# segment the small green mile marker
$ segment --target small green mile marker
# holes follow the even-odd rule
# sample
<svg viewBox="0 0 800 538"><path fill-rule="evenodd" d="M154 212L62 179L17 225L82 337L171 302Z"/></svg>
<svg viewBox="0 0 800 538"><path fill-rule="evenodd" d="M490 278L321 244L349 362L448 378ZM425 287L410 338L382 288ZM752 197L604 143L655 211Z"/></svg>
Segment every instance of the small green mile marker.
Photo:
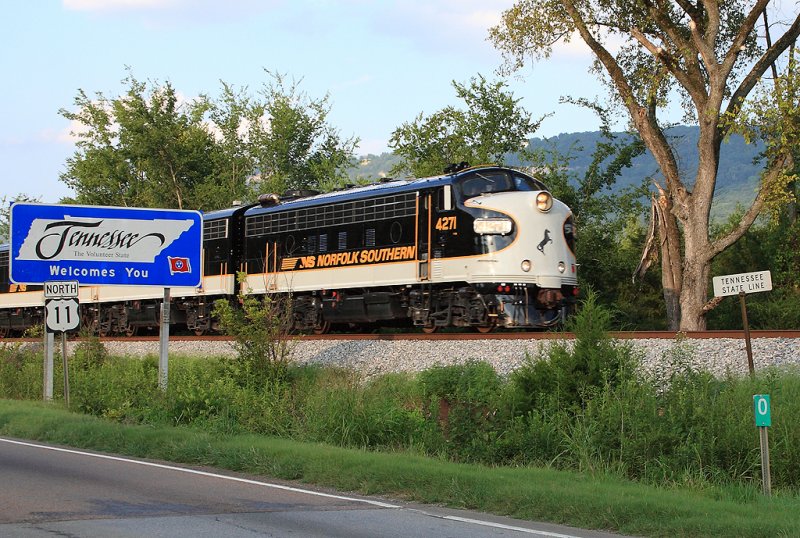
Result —
<svg viewBox="0 0 800 538"><path fill-rule="evenodd" d="M754 403L755 423L758 427L771 427L770 397L768 394L759 394L753 396Z"/></svg>

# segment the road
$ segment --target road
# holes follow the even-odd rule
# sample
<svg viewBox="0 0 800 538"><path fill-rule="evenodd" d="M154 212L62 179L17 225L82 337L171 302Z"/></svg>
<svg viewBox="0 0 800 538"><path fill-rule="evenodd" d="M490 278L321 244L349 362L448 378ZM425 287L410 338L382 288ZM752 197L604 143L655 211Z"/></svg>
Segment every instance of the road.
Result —
<svg viewBox="0 0 800 538"><path fill-rule="evenodd" d="M444 537L475 538L484 536L572 538L605 538L617 535L486 515L304 488L289 484L212 469L203 469L88 452L0 437L0 537L37 538L59 536L72 538L151 537L213 537L248 538L264 536L329 537Z"/></svg>

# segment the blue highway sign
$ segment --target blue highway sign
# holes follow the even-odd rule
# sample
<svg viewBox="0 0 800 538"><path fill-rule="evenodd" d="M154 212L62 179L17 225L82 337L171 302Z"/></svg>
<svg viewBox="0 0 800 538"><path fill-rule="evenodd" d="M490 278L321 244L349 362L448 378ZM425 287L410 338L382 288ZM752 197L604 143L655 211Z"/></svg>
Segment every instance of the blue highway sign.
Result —
<svg viewBox="0 0 800 538"><path fill-rule="evenodd" d="M11 206L11 231L10 274L12 282L20 284L40 284L56 280L76 280L82 285L134 285L167 287L198 286L201 281L202 218L200 212L192 211L86 206L16 203Z"/></svg>

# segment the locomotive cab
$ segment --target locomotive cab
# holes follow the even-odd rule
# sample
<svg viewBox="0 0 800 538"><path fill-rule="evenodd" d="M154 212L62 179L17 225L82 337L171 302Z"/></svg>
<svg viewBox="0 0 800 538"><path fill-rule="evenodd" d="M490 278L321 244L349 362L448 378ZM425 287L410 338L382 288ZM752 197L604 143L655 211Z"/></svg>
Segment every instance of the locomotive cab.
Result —
<svg viewBox="0 0 800 538"><path fill-rule="evenodd" d="M488 331L495 326L510 328L531 328L552 326L562 320L572 310L577 292L576 263L574 252L575 227L571 212L567 206L552 197L542 182L528 175L512 169L496 167L482 167L457 174L445 189L452 189L453 207L449 210L433 207L434 238L432 281L464 279L452 291L439 294L439 309L434 305L432 319L423 308L412 314L415 324L425 326L471 326Z"/></svg>

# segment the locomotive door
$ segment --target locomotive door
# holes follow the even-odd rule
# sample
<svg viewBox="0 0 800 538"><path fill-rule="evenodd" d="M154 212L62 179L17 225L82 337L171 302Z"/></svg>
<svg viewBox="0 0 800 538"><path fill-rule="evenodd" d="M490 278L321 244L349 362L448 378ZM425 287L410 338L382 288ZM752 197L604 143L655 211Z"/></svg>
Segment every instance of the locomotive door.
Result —
<svg viewBox="0 0 800 538"><path fill-rule="evenodd" d="M431 201L431 193L425 194L420 193L417 199L418 208L417 229L417 281L430 281L431 236L431 220L432 216Z"/></svg>

